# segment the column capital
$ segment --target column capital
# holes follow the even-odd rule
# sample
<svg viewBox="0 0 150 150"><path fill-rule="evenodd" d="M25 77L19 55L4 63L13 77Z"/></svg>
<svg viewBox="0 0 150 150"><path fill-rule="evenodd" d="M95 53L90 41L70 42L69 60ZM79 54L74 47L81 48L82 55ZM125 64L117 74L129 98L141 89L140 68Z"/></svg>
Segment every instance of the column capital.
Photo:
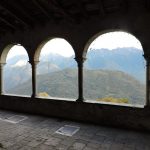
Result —
<svg viewBox="0 0 150 150"><path fill-rule="evenodd" d="M4 85L3 72L3 68L6 63L0 63L0 95L3 95L4 93Z"/></svg>
<svg viewBox="0 0 150 150"><path fill-rule="evenodd" d="M149 67L150 67L150 54L144 54L143 57L145 58L146 62L146 66Z"/></svg>
<svg viewBox="0 0 150 150"><path fill-rule="evenodd" d="M85 60L86 62L86 57L80 57L82 58L77 57L73 58L75 59L77 63L84 63Z"/></svg>
<svg viewBox="0 0 150 150"><path fill-rule="evenodd" d="M144 56L142 57L144 57L146 61L150 62L150 53L146 53L142 55Z"/></svg>
<svg viewBox="0 0 150 150"><path fill-rule="evenodd" d="M7 64L5 63L0 63L0 67L2 67Z"/></svg>
<svg viewBox="0 0 150 150"><path fill-rule="evenodd" d="M36 61L32 60L34 61L31 60L29 61L28 62L32 65L36 65L41 61Z"/></svg>

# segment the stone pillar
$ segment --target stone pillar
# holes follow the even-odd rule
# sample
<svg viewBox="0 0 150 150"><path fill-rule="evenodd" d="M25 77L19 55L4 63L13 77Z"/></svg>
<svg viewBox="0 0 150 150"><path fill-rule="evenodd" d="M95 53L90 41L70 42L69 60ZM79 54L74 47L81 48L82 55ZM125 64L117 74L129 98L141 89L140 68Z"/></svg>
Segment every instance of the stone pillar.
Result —
<svg viewBox="0 0 150 150"><path fill-rule="evenodd" d="M147 62L146 67L146 105L149 106L150 106L150 60L147 59L146 64Z"/></svg>
<svg viewBox="0 0 150 150"><path fill-rule="evenodd" d="M144 57L146 61L146 106L150 106L150 58L149 54L144 54Z"/></svg>
<svg viewBox="0 0 150 150"><path fill-rule="evenodd" d="M5 63L1 63L0 66L0 95L3 95L4 93L4 83L3 72Z"/></svg>
<svg viewBox="0 0 150 150"><path fill-rule="evenodd" d="M76 58L74 59L77 61L78 67L78 95L79 93L78 97L77 102L83 102L84 101L83 90L83 64L85 60L85 58L78 59Z"/></svg>
<svg viewBox="0 0 150 150"><path fill-rule="evenodd" d="M37 64L40 62L34 61L32 62L30 62L32 69L32 93L31 97L33 98L37 97L37 87L36 76L37 68Z"/></svg>

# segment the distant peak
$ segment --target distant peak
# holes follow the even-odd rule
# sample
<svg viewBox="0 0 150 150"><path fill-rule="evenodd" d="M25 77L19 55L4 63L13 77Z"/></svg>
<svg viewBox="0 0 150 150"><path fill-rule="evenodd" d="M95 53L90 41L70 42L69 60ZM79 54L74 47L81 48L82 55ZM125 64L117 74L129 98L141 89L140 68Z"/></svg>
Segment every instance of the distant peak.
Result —
<svg viewBox="0 0 150 150"><path fill-rule="evenodd" d="M99 48L95 49L97 48L90 48L89 51L102 51L100 52L107 51L121 51L122 50L129 51L133 52L131 51L142 51L142 49L140 49L133 47L119 47L117 48L111 49L103 48L97 49Z"/></svg>
<svg viewBox="0 0 150 150"><path fill-rule="evenodd" d="M21 67L26 65L27 63L27 61L25 60L20 60L15 64L11 66L14 67Z"/></svg>

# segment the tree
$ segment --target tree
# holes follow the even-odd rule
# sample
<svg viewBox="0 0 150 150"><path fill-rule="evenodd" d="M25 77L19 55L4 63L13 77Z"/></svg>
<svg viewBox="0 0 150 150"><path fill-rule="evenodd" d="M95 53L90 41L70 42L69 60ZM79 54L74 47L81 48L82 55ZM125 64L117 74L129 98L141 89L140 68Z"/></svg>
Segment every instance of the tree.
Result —
<svg viewBox="0 0 150 150"><path fill-rule="evenodd" d="M98 98L97 101L101 101L115 103L128 103L130 101L126 98L117 98L109 97L106 97L102 98Z"/></svg>

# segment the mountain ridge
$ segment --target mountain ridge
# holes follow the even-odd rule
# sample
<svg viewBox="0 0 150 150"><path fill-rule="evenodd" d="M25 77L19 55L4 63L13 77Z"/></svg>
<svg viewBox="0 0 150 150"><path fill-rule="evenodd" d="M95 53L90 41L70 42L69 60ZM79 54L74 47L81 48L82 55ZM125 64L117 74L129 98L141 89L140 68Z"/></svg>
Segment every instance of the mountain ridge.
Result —
<svg viewBox="0 0 150 150"><path fill-rule="evenodd" d="M145 85L142 84L137 80L131 76L125 73L120 71L100 70L84 70L84 95L85 99L96 100L100 98L109 97L121 98L125 98L129 99L129 103L134 104L144 104L145 102ZM78 88L77 73L77 69L65 69L60 71L54 72L50 74L38 75L37 78L37 84L38 90L37 88L38 93L45 92L52 97L68 98L72 98L77 99L78 95ZM30 95L32 90L32 88L30 84L32 80L28 80L28 81L8 91L8 92L13 94L16 93L19 95Z"/></svg>
<svg viewBox="0 0 150 150"><path fill-rule="evenodd" d="M87 59L84 63L84 69L94 70L97 69L104 69L109 70L122 71L126 73L131 75L137 79L142 83L145 83L146 72L144 67L145 63L144 59L142 55L143 51L136 48L129 47L127 48L119 48L111 50L105 49L92 49L88 51L87 55ZM6 91L11 88L15 87L17 84L21 84L25 82L29 79L31 78L31 65L28 63L26 65L22 66L21 67L16 65L20 60L20 58L23 62L25 59L27 63L28 61L28 60L27 56L22 55L20 56L16 56L11 58L7 63L8 65L5 66L4 73L4 80ZM65 57L58 54L51 54L51 53L44 56L41 55L40 59L40 63L38 63L37 68L37 75L49 73L52 73L56 71L60 71L64 69L68 68L72 69L77 68L77 64L75 60L74 61L74 56L69 57ZM11 67L15 65L15 67Z"/></svg>

